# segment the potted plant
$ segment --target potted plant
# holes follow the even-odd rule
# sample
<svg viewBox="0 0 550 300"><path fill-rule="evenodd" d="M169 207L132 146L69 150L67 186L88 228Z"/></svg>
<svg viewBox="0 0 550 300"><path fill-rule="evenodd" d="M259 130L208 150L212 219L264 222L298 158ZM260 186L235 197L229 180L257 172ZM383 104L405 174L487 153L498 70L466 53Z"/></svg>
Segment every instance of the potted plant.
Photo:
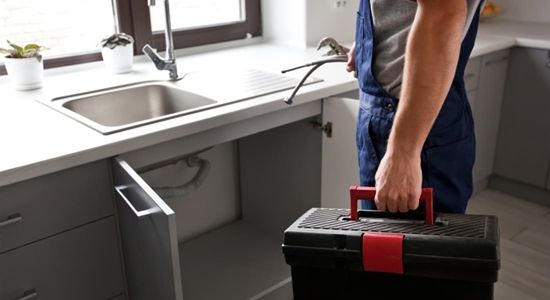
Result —
<svg viewBox="0 0 550 300"><path fill-rule="evenodd" d="M123 33L116 33L104 39L100 42L102 57L108 69L117 74L131 71L133 60L133 49L134 39L130 35Z"/></svg>
<svg viewBox="0 0 550 300"><path fill-rule="evenodd" d="M46 49L45 47L34 44L28 44L24 46L20 46L8 41L7 42L12 49L0 48L0 54L5 55L5 64L8 75L10 79L15 85L15 89L19 91L36 89L42 87L43 73L43 60L41 55L41 51Z"/></svg>

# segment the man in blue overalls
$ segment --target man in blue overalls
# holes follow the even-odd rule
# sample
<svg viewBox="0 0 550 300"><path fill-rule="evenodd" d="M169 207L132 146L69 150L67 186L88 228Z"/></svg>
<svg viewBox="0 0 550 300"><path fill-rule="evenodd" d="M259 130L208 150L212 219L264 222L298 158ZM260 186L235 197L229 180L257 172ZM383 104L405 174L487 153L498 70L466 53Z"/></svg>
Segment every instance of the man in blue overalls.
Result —
<svg viewBox="0 0 550 300"><path fill-rule="evenodd" d="M472 50L477 32L481 0L361 0L357 20L356 42L349 56L348 71L356 72L361 92L359 113L356 136L360 170L360 185L377 187L376 204L364 203L368 208L394 212L406 212L418 208L421 187L434 187L434 210L441 212L464 213L473 188L472 171L475 158L475 140L472 113L466 94L463 77L465 66Z"/></svg>

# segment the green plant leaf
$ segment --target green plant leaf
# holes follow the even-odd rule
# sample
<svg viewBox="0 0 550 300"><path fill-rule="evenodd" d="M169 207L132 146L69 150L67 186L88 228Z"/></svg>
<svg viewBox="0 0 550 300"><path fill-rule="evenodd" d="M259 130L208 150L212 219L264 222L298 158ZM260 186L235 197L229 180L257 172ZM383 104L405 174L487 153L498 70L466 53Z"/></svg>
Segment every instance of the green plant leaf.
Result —
<svg viewBox="0 0 550 300"><path fill-rule="evenodd" d="M47 48L34 43L28 44L23 47L17 45L7 40L7 43L14 49L8 49L0 48L5 51L0 51L0 54L4 54L8 57L13 58L24 58L37 57L41 57L40 52L47 49Z"/></svg>
<svg viewBox="0 0 550 300"><path fill-rule="evenodd" d="M12 43L8 40L7 39L7 43L14 49L22 56L24 52L24 49L21 47L17 45Z"/></svg>
<svg viewBox="0 0 550 300"><path fill-rule="evenodd" d="M42 47L36 44L29 44L24 47L24 49L25 51L30 50L38 50Z"/></svg>
<svg viewBox="0 0 550 300"><path fill-rule="evenodd" d="M123 33L115 33L105 38L100 41L99 46L108 48L113 49L117 47L118 46L125 46L129 44L134 42L134 40L130 35Z"/></svg>

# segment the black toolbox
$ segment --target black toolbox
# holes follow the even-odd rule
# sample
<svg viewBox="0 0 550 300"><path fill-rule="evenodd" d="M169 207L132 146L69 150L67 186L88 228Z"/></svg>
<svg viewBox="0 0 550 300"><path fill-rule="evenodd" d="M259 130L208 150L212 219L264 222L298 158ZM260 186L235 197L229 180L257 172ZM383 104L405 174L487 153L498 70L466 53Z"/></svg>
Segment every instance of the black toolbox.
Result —
<svg viewBox="0 0 550 300"><path fill-rule="evenodd" d="M422 189L422 200L425 213L415 212L404 214L394 214L375 211L357 211L357 202L361 199L374 199L376 189L364 187L350 187L351 209L312 208L285 231L283 249L286 261L291 267L294 299L476 299L493 299L493 286L496 281L500 263L499 254L499 235L497 218L493 216L448 214L433 214L433 193L431 189Z"/></svg>

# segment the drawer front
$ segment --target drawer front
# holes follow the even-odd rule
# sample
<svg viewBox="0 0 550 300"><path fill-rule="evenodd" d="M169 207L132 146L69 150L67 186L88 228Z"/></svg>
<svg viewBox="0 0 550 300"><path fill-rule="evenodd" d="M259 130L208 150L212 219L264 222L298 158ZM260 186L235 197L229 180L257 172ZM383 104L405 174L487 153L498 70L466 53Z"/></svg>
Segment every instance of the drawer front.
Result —
<svg viewBox="0 0 550 300"><path fill-rule="evenodd" d="M470 59L466 67L464 75L465 85L467 91L471 91L477 88L479 83L479 77L481 62L481 57L478 57Z"/></svg>
<svg viewBox="0 0 550 300"><path fill-rule="evenodd" d="M23 299L88 300L109 299L123 292L123 286L120 255L114 217L107 218L37 242L0 255L0 299Z"/></svg>
<svg viewBox="0 0 550 300"><path fill-rule="evenodd" d="M0 189L0 254L15 248L99 219L113 214L113 205L111 187L110 171L108 161L100 161L62 171L1 188Z"/></svg>

